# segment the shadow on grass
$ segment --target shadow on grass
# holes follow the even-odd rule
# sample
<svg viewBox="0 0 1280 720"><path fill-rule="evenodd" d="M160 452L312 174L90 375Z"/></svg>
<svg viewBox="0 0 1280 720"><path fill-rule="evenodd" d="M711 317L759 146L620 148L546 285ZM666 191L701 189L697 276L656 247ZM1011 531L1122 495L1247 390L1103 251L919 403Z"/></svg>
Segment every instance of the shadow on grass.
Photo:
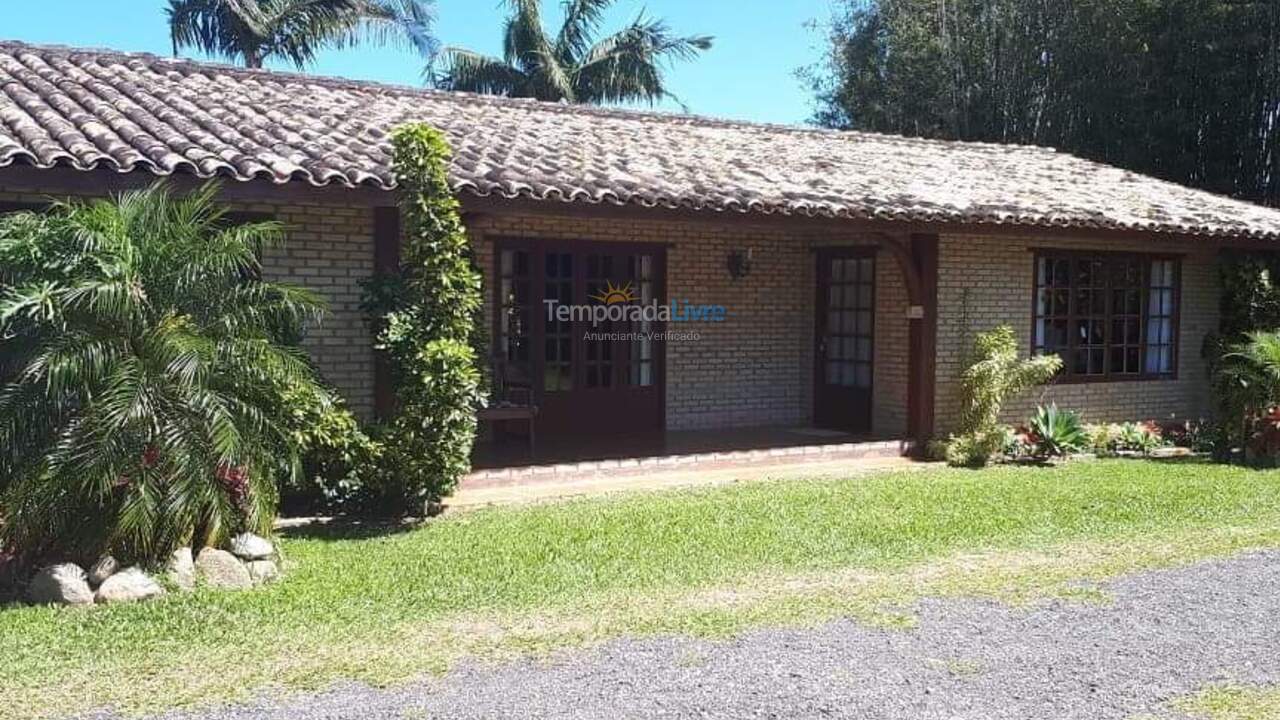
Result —
<svg viewBox="0 0 1280 720"><path fill-rule="evenodd" d="M318 520L282 527L277 530L279 536L289 539L331 541L361 540L399 535L421 528L423 523L416 521L373 520L346 518Z"/></svg>

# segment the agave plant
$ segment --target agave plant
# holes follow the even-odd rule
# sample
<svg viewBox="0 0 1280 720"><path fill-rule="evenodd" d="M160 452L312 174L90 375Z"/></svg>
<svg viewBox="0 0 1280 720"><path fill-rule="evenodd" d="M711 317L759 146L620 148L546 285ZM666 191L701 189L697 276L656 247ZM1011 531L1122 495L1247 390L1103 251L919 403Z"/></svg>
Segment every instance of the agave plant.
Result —
<svg viewBox="0 0 1280 720"><path fill-rule="evenodd" d="M215 202L217 187L212 183L185 197L175 197L163 183L109 200L55 204L46 214L20 213L0 220L0 446L0 544L32 556L87 558L108 550L139 561L155 560L184 543L211 544L238 530L269 531L276 504L275 469L298 448L289 438L280 398L290 387L325 397L302 351L281 341L283 331L319 317L322 304L308 291L261 280L257 251L282 239L277 223L230 224Z"/></svg>
<svg viewBox="0 0 1280 720"><path fill-rule="evenodd" d="M1062 411L1054 404L1038 407L1036 415L1030 420L1029 428L1034 439L1037 455L1041 457L1062 457L1078 451L1089 443L1089 438L1078 415L1070 411Z"/></svg>

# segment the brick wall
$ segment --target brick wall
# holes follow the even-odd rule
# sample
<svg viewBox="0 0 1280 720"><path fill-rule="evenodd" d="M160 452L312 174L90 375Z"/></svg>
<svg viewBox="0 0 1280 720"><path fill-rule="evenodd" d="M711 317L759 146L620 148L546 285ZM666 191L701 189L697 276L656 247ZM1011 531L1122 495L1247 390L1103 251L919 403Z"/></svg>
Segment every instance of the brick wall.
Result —
<svg viewBox="0 0 1280 720"><path fill-rule="evenodd" d="M286 241L281 247L268 249L263 258L265 279L301 284L320 294L328 304L329 312L318 326L307 328L303 343L325 379L337 387L355 411L364 417L371 417L373 409L372 338L359 307L361 291L359 282L373 273L372 208L355 204L346 206L326 201L311 203L227 203L232 210L268 214L287 225ZM54 192L44 188L22 188L0 182L0 201L42 203Z"/></svg>
<svg viewBox="0 0 1280 720"><path fill-rule="evenodd" d="M787 231L778 225L725 224L584 218L542 215L487 215L468 222L487 279L493 272L493 242L501 237L667 243L667 297L696 303L723 304L729 309L729 319L722 323L696 323L699 340L667 343L667 427L672 430L805 424L811 417L813 370L814 247L859 241L841 237ZM898 436L905 432L906 394L906 297L898 269L886 253L878 259L875 376L873 394L873 427L876 435ZM725 266L729 251L752 249L754 263L749 277L732 281ZM492 312L490 294L486 294L486 315Z"/></svg>
<svg viewBox="0 0 1280 720"><path fill-rule="evenodd" d="M1030 353L1034 249L1049 248L1152 252L1152 243L1050 239L1027 237L993 237L977 235L945 235L940 239L938 304L937 413L939 432L951 430L958 411L960 373L964 354L972 345L974 334L1002 323L1013 325L1023 352ZM1077 384L1053 384L1027 393L1005 408L1005 422L1020 422L1032 413L1037 403L1053 402L1078 411L1090 421L1117 421L1141 419L1185 419L1202 417L1209 409L1205 362L1200 353L1204 337L1218 327L1219 290L1215 260L1216 248L1208 244L1161 239L1159 252L1182 254L1182 286L1177 379Z"/></svg>
<svg viewBox="0 0 1280 720"><path fill-rule="evenodd" d="M701 339L667 345L667 426L676 429L806 424L812 413L813 353L814 247L873 242L853 232L841 234L790 229L785 223L705 222L604 218L567 215L478 215L468 221L487 280L493 269L493 240L504 237L665 243L668 247L668 297L726 305L731 312L727 323L698 323ZM333 194L324 199L231 204L236 210L269 213L288 225L286 245L268 252L264 260L267 278L302 284L319 292L329 303L330 313L321 325L308 329L304 343L327 380L337 386L356 410L368 418L373 408L372 339L359 308L360 282L373 271L373 213L367 202L337 200ZM1142 251L1149 244L1050 240L1029 237L946 235L940 239L937 419L944 433L955 416L961 359L975 332L1002 322L1013 324L1023 349L1030 345L1033 246ZM1052 386L1026 395L1008 408L1008 421L1025 419L1037 402L1053 400L1095 419L1198 417L1208 409L1200 342L1217 326L1218 290L1213 248L1171 241L1162 248L1183 254L1179 373L1177 380ZM898 267L888 252L878 254L872 432L880 437L905 435L907 399L907 298ZM52 193L48 188L19 187L0 178L0 201L41 202ZM750 277L733 282L725 266L729 251L751 248L755 262Z"/></svg>

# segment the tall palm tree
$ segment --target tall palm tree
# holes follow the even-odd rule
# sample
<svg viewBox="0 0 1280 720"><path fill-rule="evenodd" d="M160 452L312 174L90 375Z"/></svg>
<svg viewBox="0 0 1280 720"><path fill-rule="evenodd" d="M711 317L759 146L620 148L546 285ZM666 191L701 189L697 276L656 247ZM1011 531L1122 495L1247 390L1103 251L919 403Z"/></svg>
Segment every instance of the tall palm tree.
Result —
<svg viewBox="0 0 1280 720"><path fill-rule="evenodd" d="M283 58L301 69L313 62L318 51L326 47L345 47L362 40L406 44L429 58L436 52L436 41L430 30L433 18L429 0L170 0L167 12L175 55L181 48L194 47L208 54L243 62L246 67L259 68L268 58Z"/></svg>
<svg viewBox="0 0 1280 720"><path fill-rule="evenodd" d="M114 199L57 205L47 214L22 213L0 220L0 501L0 548L90 560L107 550L125 558L154 561L184 543L216 543L243 529L270 533L276 504L279 461L296 458L301 449L289 437L289 397L298 393L318 400L327 398L302 350L282 340L286 331L320 315L321 301L310 291L261 280L257 249L282 240L278 223L230 224L213 201L218 188L211 184L185 198L176 198L161 184Z"/></svg>
<svg viewBox="0 0 1280 720"><path fill-rule="evenodd" d="M503 59L452 46L442 51L441 70L435 85L444 89L592 104L639 101L653 102L673 97L664 84L662 63L668 60L689 60L712 47L711 36L676 37L664 21L638 17L621 31L593 42L605 11L615 0L564 0L565 21L554 38L545 31L540 14L541 0L507 0L513 10L505 25Z"/></svg>

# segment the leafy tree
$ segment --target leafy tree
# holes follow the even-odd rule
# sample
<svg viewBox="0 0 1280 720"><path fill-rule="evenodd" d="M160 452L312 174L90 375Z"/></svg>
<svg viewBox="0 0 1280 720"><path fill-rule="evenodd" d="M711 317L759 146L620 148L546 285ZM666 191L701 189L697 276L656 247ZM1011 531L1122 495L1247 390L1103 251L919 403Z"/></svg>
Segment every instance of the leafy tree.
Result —
<svg viewBox="0 0 1280 720"><path fill-rule="evenodd" d="M282 230L276 222L231 226L214 201L218 186L210 183L186 197L174 197L163 183L110 200L63 203L44 214L20 213L0 220L0 451L0 547L16 548L30 558L52 555L90 560L106 550L133 561L157 560L183 544L216 544L237 531L271 532L280 462L300 452L288 435L289 422L282 398L291 391L326 398L301 350L279 340L287 330L319 317L323 307L311 292L261 280L257 249L279 242Z"/></svg>
<svg viewBox="0 0 1280 720"><path fill-rule="evenodd" d="M712 38L705 36L675 37L665 22L641 16L619 32L593 42L604 13L614 0L564 0L564 23L554 37L545 32L541 16L541 0L507 0L512 10L504 31L502 59L451 46L442 52L443 70L436 82L438 87L453 90L589 104L641 101L652 103L672 96L665 85L662 65L665 60L691 60L712 46Z"/></svg>
<svg viewBox="0 0 1280 720"><path fill-rule="evenodd" d="M840 0L842 10L833 25L827 62L806 72L820 101L815 120L822 125L929 137L1048 145L1087 157L1205 189L1272 204L1280 202L1280 157L1276 117L1280 110L1280 3L1264 0L916 0Z"/></svg>
<svg viewBox="0 0 1280 720"><path fill-rule="evenodd" d="M281 58L301 69L313 62L317 53L325 47L345 47L363 40L406 43L429 58L436 50L436 42L429 29L433 19L428 0L170 0L167 12L175 55L182 48L193 47L205 53L243 62L247 68L260 68L268 59Z"/></svg>

